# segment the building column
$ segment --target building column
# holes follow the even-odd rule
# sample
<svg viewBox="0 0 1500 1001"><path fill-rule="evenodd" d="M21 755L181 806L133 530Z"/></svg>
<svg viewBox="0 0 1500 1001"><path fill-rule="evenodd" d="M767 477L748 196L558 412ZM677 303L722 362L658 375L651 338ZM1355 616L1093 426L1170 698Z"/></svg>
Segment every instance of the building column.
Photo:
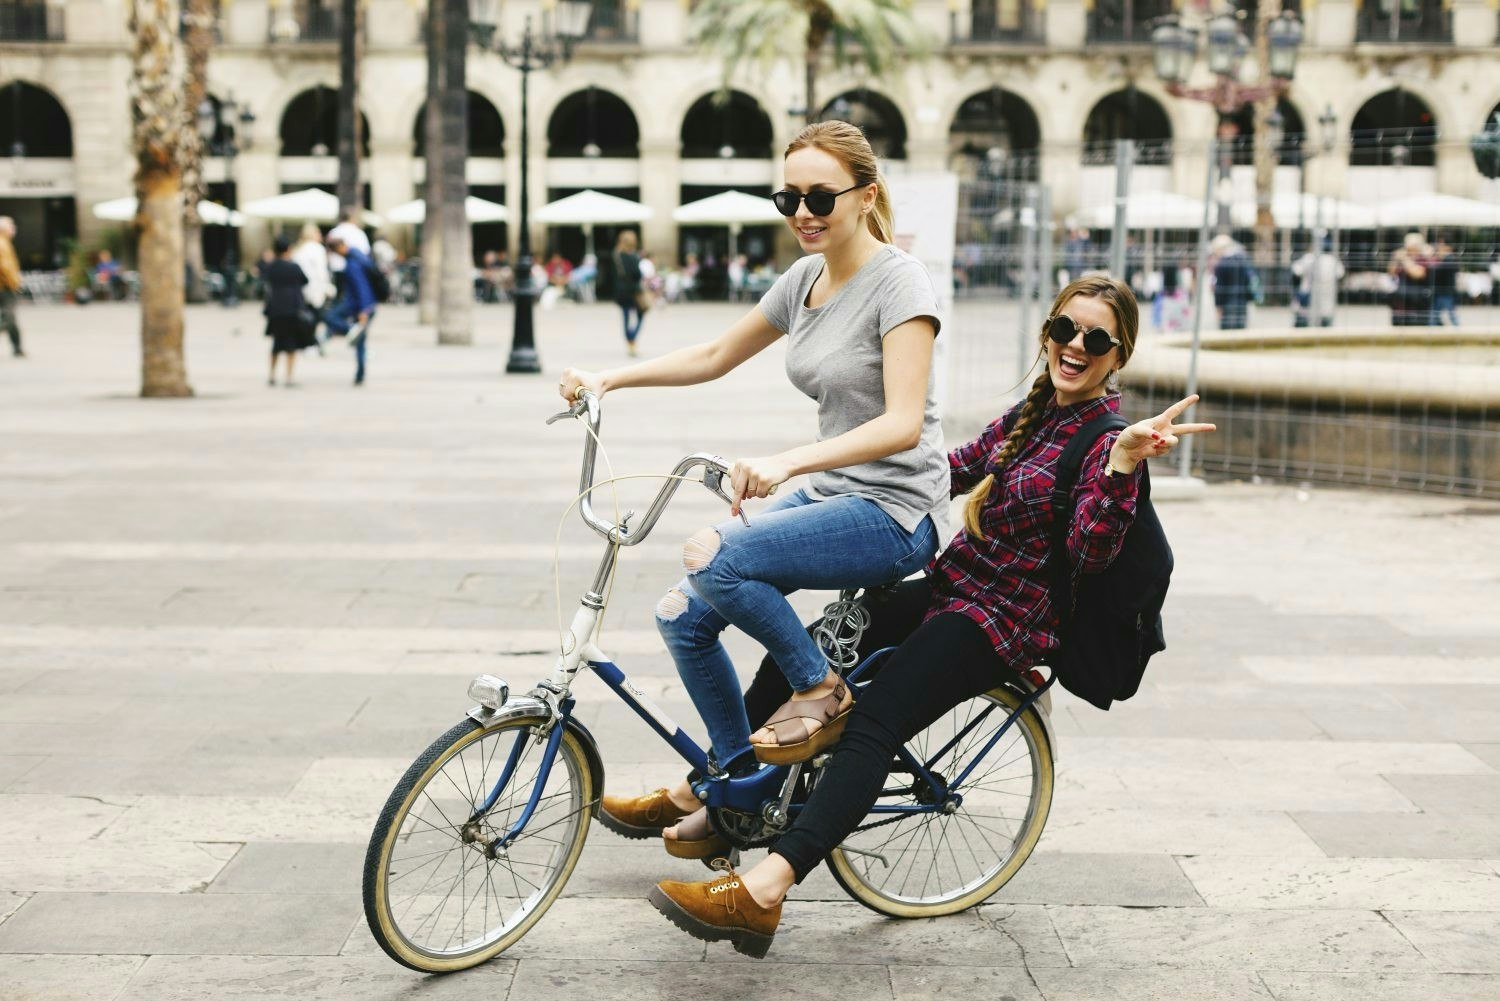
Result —
<svg viewBox="0 0 1500 1001"><path fill-rule="evenodd" d="M679 206L681 193L680 150L677 140L642 140L640 147L640 187L642 203L652 209L653 216L642 224L642 246L654 253L661 267L675 262L677 255L677 226L672 217L673 211Z"/></svg>
<svg viewBox="0 0 1500 1001"><path fill-rule="evenodd" d="M381 213L415 199L415 186L411 166L415 145L411 140L372 140L369 158L366 162L366 169L371 188L371 201L375 211ZM392 224L404 229L400 224Z"/></svg>

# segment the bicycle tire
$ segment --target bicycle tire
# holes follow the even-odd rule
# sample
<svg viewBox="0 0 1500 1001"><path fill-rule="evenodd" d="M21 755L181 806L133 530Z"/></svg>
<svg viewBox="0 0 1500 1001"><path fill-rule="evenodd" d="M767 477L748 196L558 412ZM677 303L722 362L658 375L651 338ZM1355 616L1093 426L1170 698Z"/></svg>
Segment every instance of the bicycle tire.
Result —
<svg viewBox="0 0 1500 1001"><path fill-rule="evenodd" d="M363 907L372 936L387 955L408 968L434 973L464 970L494 958L525 935L555 901L574 869L585 841L596 794L585 748L572 728L564 728L542 797L528 824L499 859L490 858L476 838L492 838L509 829L527 802L539 771L545 745L535 740L542 717L517 719L488 729L468 718L447 731L416 759L393 789L372 832L363 873ZM499 778L514 749L518 761L492 809L477 819L471 815ZM424 881L419 888L395 887L401 880L414 876ZM480 916L471 934L469 919L476 906ZM460 821L452 807L468 806ZM412 869L398 868L404 860L416 863ZM451 903L456 890L463 899L458 906ZM418 850L397 855L398 847Z"/></svg>
<svg viewBox="0 0 1500 1001"><path fill-rule="evenodd" d="M1054 785L1053 760L1044 725L1034 707L1024 712L957 790L964 797L953 813L934 811L900 815L872 812L827 860L836 882L858 902L880 913L899 918L933 917L960 912L989 898L1017 873L1033 851L1048 818ZM1002 687L959 705L908 742L907 751L924 763L967 724L989 709L978 725L948 751L930 762L931 769L949 779L963 770L1023 700L1013 689ZM887 805L920 803L923 791L908 773L892 773L877 803ZM885 870L875 869L883 861L845 848L886 855ZM1006 806L1024 794L1025 804L1012 811Z"/></svg>

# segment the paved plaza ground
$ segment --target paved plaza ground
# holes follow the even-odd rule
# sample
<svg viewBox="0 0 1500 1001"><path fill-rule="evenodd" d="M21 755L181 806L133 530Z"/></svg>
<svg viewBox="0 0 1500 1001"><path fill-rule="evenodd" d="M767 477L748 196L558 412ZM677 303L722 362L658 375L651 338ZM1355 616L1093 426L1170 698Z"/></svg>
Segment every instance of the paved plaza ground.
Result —
<svg viewBox="0 0 1500 1001"><path fill-rule="evenodd" d="M1169 642L1137 698L1106 713L1058 695L1058 788L1041 847L1019 876L982 907L948 918L903 923L856 905L821 871L793 894L769 957L758 963L682 935L644 900L658 877L699 878L704 869L595 827L565 896L510 953L469 973L431 979L398 967L376 949L361 916L358 879L371 823L396 778L422 748L463 714L467 679L483 669L525 687L544 674L557 641L557 593L569 604L589 581L598 549L576 518L557 528L576 487L582 430L570 422L545 428L560 368L624 360L612 307L575 307L539 314L542 376L503 376L510 310L481 309L476 347L439 349L408 308L385 311L372 332L370 383L355 390L347 347L301 360L299 389L268 388L257 311L189 310L188 360L197 400L139 401L135 307L22 308L30 359L0 358L0 998L4 1001L165 1001L628 998L975 998L1236 1001L1495 1001L1500 980L1500 505L1467 499L1219 482L1200 501L1159 504L1178 562L1166 615ZM715 386L620 393L607 399L604 441L616 473L663 472L688 451L758 455L808 438L814 409L786 385L776 348ZM704 490L687 487L655 534L624 561L601 643L672 716L702 733L652 624L651 607L675 577L680 539L723 510ZM583 717L600 739L612 792L653 789L681 772L642 725L590 678L581 684ZM693 304L651 313L642 340L651 354L721 330L736 308ZM654 484L629 482L619 503L641 509ZM731 648L748 670L755 651L739 637Z"/></svg>

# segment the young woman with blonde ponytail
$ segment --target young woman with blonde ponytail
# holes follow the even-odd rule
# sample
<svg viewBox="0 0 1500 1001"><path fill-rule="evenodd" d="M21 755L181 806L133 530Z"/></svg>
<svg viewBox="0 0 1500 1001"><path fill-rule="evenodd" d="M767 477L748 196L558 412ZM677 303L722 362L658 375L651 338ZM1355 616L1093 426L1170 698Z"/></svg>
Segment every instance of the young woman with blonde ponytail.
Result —
<svg viewBox="0 0 1500 1001"><path fill-rule="evenodd" d="M733 518L691 536L683 550L684 577L656 605L657 625L709 733L714 759L732 775L753 771L758 760L784 764L809 758L837 740L852 706L852 695L803 627L785 595L803 588L829 590L889 583L921 569L937 550L939 517L947 506L947 476L930 362L940 324L935 291L922 263L892 245L891 203L869 144L855 126L833 120L808 126L786 147L783 189L772 197L804 252L748 315L715 340L625 368L597 373L567 369L558 388L567 400L582 386L599 395L624 387L693 385L717 379L785 336L791 382L818 403L818 438L772 455L737 460L731 470ZM674 856L707 858L726 849L685 781L641 797L604 796L599 814L604 825L629 837L662 835ZM718 637L730 623L740 627L773 655L782 681L781 708L755 716L765 726L753 736L736 672ZM786 479L811 473L806 487L779 498L746 525L737 520L743 500L769 497Z"/></svg>
<svg viewBox="0 0 1500 1001"><path fill-rule="evenodd" d="M1056 464L1070 437L1089 420L1119 410L1119 396L1109 389L1111 377L1131 358L1138 326L1137 304L1127 285L1103 274L1083 276L1060 291L1040 331L1041 358L1046 364L1025 398L973 441L948 453L951 495L967 494L963 528L924 576L868 598L872 623L861 644L862 652L899 644L855 705L844 734L800 815L763 861L745 872L696 883L661 881L651 903L694 937L711 940L775 934L785 894L811 872L867 815L886 779L896 749L951 709L1039 662L1057 644L1058 614L1050 598L1051 496ZM1158 416L1101 436L1083 462L1072 497L1067 538L1074 573L1099 572L1113 560L1134 517L1141 461L1168 453L1182 435L1215 430L1211 424L1173 422L1197 397L1188 397ZM752 710L775 702L782 675L768 659L745 698Z"/></svg>

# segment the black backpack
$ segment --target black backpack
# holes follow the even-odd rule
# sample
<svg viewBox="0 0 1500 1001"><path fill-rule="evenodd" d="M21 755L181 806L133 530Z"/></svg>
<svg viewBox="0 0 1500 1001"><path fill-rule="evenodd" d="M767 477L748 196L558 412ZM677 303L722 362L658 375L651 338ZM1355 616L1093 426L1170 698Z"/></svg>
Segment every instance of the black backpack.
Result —
<svg viewBox="0 0 1500 1001"><path fill-rule="evenodd" d="M366 268L366 273L370 283L371 291L378 303L388 303L391 297L392 289L388 275L372 262Z"/></svg>
<svg viewBox="0 0 1500 1001"><path fill-rule="evenodd" d="M1048 653L1046 660L1065 689L1100 709L1109 709L1112 701L1128 699L1136 693L1150 657L1165 648L1161 612L1173 567L1172 552L1150 499L1149 472L1143 464L1136 513L1116 559L1101 573L1080 574L1076 589L1072 587L1072 570L1066 541L1073 508L1071 494L1086 454L1102 433L1130 425L1121 415L1111 414L1091 420L1075 433L1058 460L1051 502L1053 516L1051 560L1053 601L1059 612L1061 647Z"/></svg>

